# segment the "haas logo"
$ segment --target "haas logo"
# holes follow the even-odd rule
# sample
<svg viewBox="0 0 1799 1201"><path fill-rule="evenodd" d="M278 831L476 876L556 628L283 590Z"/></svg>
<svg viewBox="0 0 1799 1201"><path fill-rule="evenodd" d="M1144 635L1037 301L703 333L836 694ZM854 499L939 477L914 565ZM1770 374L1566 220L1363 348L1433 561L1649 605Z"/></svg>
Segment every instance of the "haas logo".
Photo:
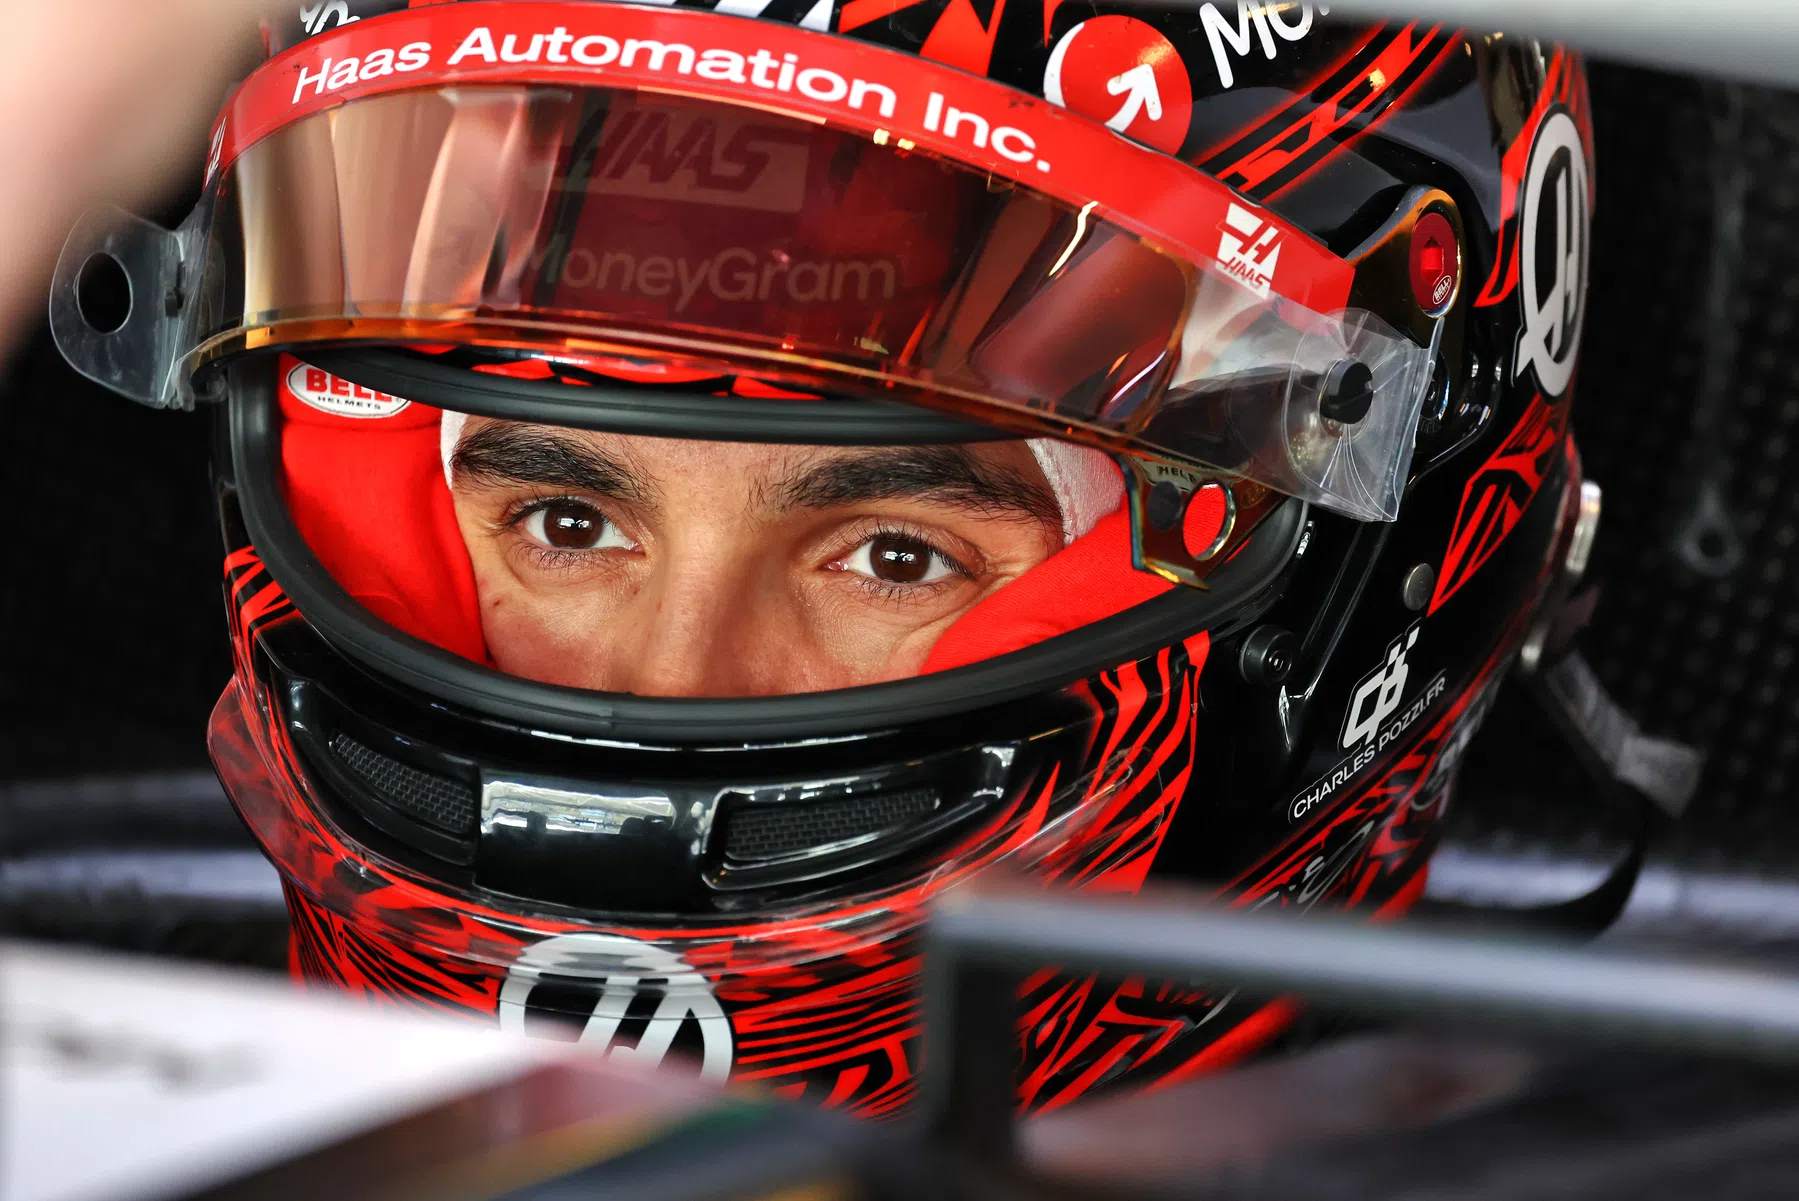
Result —
<svg viewBox="0 0 1799 1201"><path fill-rule="evenodd" d="M798 213L803 203L808 174L809 135L786 127L683 106L640 103L616 107L594 152L588 188L591 192L661 201L686 201L776 213Z"/></svg>
<svg viewBox="0 0 1799 1201"><path fill-rule="evenodd" d="M1520 275L1523 326L1517 353L1517 375L1532 367L1542 391L1551 399L1566 393L1574 371L1583 324L1586 295L1590 216L1587 159L1577 124L1567 111L1556 109L1544 121L1530 152L1523 192Z"/></svg>
<svg viewBox="0 0 1799 1201"><path fill-rule="evenodd" d="M1218 256L1219 266L1262 298L1267 298L1272 287L1281 250L1280 229L1233 202L1225 220Z"/></svg>
<svg viewBox="0 0 1799 1201"><path fill-rule="evenodd" d="M732 1034L727 1016L707 981L678 955L653 944L618 935L579 933L552 937L528 947L510 968L498 1001L500 1029L517 1033L540 1033L544 1027L576 1027L576 1040L604 1052L608 1059L649 1068L657 1067L676 1046L698 1054L703 1079L726 1080L733 1060Z"/></svg>

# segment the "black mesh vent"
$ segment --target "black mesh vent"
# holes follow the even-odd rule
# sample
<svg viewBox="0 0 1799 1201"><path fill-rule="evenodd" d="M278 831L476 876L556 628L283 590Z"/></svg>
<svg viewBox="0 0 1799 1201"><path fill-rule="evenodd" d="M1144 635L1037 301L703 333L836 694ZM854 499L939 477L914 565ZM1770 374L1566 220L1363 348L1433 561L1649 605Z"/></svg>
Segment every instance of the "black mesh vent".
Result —
<svg viewBox="0 0 1799 1201"><path fill-rule="evenodd" d="M476 822L477 800L473 789L452 779L411 767L372 749L341 732L331 739L330 748L355 775L391 806L424 823L449 832L460 834L469 832Z"/></svg>
<svg viewBox="0 0 1799 1201"><path fill-rule="evenodd" d="M928 815L938 807L939 797L934 788L917 789L823 802L754 806L739 809L730 818L726 833L725 856L739 862L755 862L793 854L862 836L887 831Z"/></svg>

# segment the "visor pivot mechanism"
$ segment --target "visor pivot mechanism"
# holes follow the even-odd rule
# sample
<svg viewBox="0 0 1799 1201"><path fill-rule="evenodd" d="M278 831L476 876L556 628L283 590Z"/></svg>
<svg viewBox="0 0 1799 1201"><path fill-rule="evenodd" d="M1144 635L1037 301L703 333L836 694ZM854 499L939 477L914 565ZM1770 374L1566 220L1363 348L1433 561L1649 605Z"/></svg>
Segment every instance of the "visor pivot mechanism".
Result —
<svg viewBox="0 0 1799 1201"><path fill-rule="evenodd" d="M119 209L104 207L86 213L71 232L55 268L50 288L49 321L53 339L67 361L82 375L122 395L153 408L189 408L193 399L174 360L193 340L184 315L192 283L183 275L183 234L156 226ZM118 279L126 302L114 320L92 321L81 300L82 281L91 267L102 262Z"/></svg>
<svg viewBox="0 0 1799 1201"><path fill-rule="evenodd" d="M177 261L173 266L173 277L165 289L163 307L165 316L171 318L178 317L185 306L186 297L183 286L184 280L183 264Z"/></svg>
<svg viewBox="0 0 1799 1201"><path fill-rule="evenodd" d="M1278 685L1285 682L1290 675L1297 657L1298 647L1296 638L1289 631L1273 625L1261 625L1252 630L1243 643L1239 656L1239 670L1245 681L1252 685Z"/></svg>
<svg viewBox="0 0 1799 1201"><path fill-rule="evenodd" d="M1237 532L1254 528L1255 520L1239 520L1245 513L1255 518L1279 498L1264 487L1242 479L1213 477L1161 460L1118 455L1126 479L1132 529L1133 565L1176 583L1203 589L1204 565L1219 560Z"/></svg>
<svg viewBox="0 0 1799 1201"><path fill-rule="evenodd" d="M1374 398L1374 377L1370 368L1360 361L1349 359L1338 362L1328 373L1322 392L1319 410L1322 419L1340 426L1354 425L1362 421L1369 414Z"/></svg>

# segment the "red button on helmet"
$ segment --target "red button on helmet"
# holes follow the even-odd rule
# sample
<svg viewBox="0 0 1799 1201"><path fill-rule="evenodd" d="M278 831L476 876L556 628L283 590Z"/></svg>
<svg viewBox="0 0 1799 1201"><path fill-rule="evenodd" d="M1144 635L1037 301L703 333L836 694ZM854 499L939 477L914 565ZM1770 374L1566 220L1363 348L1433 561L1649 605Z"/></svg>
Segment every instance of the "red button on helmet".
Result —
<svg viewBox="0 0 1799 1201"><path fill-rule="evenodd" d="M1420 217L1414 227L1411 242L1411 276L1414 298L1421 309L1433 316L1443 313L1454 301L1460 280L1461 268L1461 250L1451 223L1441 213L1427 212Z"/></svg>

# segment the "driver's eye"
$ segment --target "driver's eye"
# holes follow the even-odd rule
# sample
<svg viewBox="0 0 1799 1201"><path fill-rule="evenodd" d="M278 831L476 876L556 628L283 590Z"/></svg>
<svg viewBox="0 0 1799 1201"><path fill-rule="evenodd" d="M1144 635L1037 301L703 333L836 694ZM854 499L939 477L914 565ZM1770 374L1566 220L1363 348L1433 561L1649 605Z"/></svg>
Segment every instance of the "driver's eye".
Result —
<svg viewBox="0 0 1799 1201"><path fill-rule="evenodd" d="M600 510L585 502L573 499L557 499L541 503L526 515L523 525L527 535L544 546L561 550L586 550L634 546Z"/></svg>
<svg viewBox="0 0 1799 1201"><path fill-rule="evenodd" d="M872 537L858 546L842 563L846 568L883 583L905 585L934 582L960 570L956 564L926 542L899 534L883 533Z"/></svg>

